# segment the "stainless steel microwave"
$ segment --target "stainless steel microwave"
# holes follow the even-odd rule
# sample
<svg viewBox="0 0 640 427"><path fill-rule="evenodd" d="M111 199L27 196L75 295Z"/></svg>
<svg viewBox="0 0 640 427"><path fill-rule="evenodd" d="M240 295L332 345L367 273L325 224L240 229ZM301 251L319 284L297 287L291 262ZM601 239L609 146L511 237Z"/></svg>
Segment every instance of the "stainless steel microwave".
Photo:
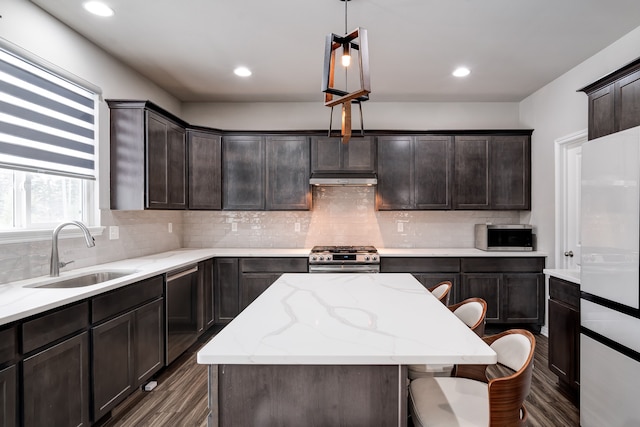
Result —
<svg viewBox="0 0 640 427"><path fill-rule="evenodd" d="M533 251L533 230L531 225L519 224L475 224L475 247L482 250L489 251Z"/></svg>

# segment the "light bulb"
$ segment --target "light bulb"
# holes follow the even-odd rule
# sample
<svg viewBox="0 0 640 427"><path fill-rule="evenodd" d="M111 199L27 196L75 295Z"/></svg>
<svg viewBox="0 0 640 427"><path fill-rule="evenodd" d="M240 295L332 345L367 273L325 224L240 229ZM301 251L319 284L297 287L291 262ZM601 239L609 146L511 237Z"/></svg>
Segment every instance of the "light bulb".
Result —
<svg viewBox="0 0 640 427"><path fill-rule="evenodd" d="M349 67L351 62L350 49L350 47L349 42L343 44L343 53L341 62L344 67Z"/></svg>

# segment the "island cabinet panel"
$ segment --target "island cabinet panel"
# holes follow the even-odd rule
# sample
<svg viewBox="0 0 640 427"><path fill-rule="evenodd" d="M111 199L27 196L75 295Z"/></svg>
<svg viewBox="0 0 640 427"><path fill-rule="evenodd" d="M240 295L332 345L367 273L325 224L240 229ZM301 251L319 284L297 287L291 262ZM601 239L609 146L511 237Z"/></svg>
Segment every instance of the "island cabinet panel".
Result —
<svg viewBox="0 0 640 427"><path fill-rule="evenodd" d="M222 208L222 146L220 134L191 129L187 131L188 151L188 207L192 210L218 210Z"/></svg>
<svg viewBox="0 0 640 427"><path fill-rule="evenodd" d="M580 358L580 288L577 284L553 277L549 277L549 299L548 303L549 311L548 319L549 335L549 369L558 376L558 384L560 388L570 399L574 404L579 405Z"/></svg>
<svg viewBox="0 0 640 427"><path fill-rule="evenodd" d="M487 312L487 323L512 324L518 324L527 325L538 332L544 323L544 299L545 291L543 270L544 266L544 257L484 257L482 258L461 258L461 277L460 296L461 300L472 297L479 297L485 299L488 305Z"/></svg>
<svg viewBox="0 0 640 427"><path fill-rule="evenodd" d="M215 281L214 285L215 293L214 299L215 303L215 324L225 324L230 322L240 311L240 298L239 283L238 258L215 258L214 271Z"/></svg>
<svg viewBox="0 0 640 427"><path fill-rule="evenodd" d="M490 136L455 136L455 176L454 180L455 186L454 209L491 209L490 203L489 180L490 175L489 160L489 154Z"/></svg>
<svg viewBox="0 0 640 427"><path fill-rule="evenodd" d="M5 427L13 427L18 425L17 414L18 414L17 369L16 365L12 365L4 368L0 368L0 426Z"/></svg>
<svg viewBox="0 0 640 427"><path fill-rule="evenodd" d="M185 123L173 115L149 102L139 101L107 100L110 108L111 128L110 136L111 186L111 209L126 210L155 209L187 209L187 152Z"/></svg>
<svg viewBox="0 0 640 427"><path fill-rule="evenodd" d="M219 365L218 370L218 423L219 427L268 425L323 427L328 426L407 426L407 390L403 379L407 377L406 367L391 366L289 365ZM251 387L247 384L260 384L260 387Z"/></svg>
<svg viewBox="0 0 640 427"><path fill-rule="evenodd" d="M223 140L223 208L227 210L265 210L265 161L264 138L260 136L225 136Z"/></svg>
<svg viewBox="0 0 640 427"><path fill-rule="evenodd" d="M335 137L312 137L311 142L311 151L312 173L333 173L337 172L344 173L375 173L376 169L376 146L374 138L370 137L354 137L346 144L341 143L341 138Z"/></svg>
<svg viewBox="0 0 640 427"><path fill-rule="evenodd" d="M311 193L309 184L310 172L310 151L308 138L295 136L274 136L266 138L266 162L267 166L266 187L266 210L308 210L311 206Z"/></svg>
<svg viewBox="0 0 640 427"><path fill-rule="evenodd" d="M87 331L76 335L24 359L22 365L23 387L22 394L23 406L22 417L24 427L40 427L44 425L59 426L88 426L90 421L89 400L89 341Z"/></svg>
<svg viewBox="0 0 640 427"><path fill-rule="evenodd" d="M411 209L418 210L451 209L452 205L453 154L452 145L453 138L449 136L425 135L423 136L392 136L378 137L378 195L377 206L379 210L392 210Z"/></svg>
<svg viewBox="0 0 640 427"><path fill-rule="evenodd" d="M640 125L640 57L614 71L583 88L579 90L588 95L588 139L593 139Z"/></svg>

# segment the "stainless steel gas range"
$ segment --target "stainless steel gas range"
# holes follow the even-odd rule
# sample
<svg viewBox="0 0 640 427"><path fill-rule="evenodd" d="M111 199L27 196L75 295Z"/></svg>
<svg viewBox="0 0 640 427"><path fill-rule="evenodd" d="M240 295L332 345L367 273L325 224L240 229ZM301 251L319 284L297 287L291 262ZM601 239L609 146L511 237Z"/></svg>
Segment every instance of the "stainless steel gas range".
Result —
<svg viewBox="0 0 640 427"><path fill-rule="evenodd" d="M377 249L372 246L314 246L309 256L309 273L380 273L380 260Z"/></svg>

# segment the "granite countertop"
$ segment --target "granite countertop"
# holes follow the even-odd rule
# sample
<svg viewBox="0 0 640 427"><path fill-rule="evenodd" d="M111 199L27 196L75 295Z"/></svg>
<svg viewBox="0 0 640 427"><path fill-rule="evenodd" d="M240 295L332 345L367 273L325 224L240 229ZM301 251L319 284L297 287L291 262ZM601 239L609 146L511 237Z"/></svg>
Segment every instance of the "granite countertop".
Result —
<svg viewBox="0 0 640 427"><path fill-rule="evenodd" d="M185 248L142 257L123 260L61 272L60 279L69 278L98 271L115 270L135 271L132 274L95 285L77 288L56 289L34 288L35 284L49 282L52 278L45 276L0 285L0 325L5 324L58 307L85 299L157 275L214 257L308 257L311 248L290 249L286 248L275 249L249 248L219 248L191 249ZM425 257L445 257L482 256L486 257L503 256L547 256L539 252L487 252L472 248L460 248L444 249L440 248L404 249L380 248L379 252L381 256Z"/></svg>
<svg viewBox="0 0 640 427"><path fill-rule="evenodd" d="M543 273L547 275L561 279L566 280L579 285L581 283L580 278L580 270L576 269L544 269Z"/></svg>
<svg viewBox="0 0 640 427"><path fill-rule="evenodd" d="M429 292L410 273L350 274L346 273L334 274L287 273L283 275L203 347L196 355L199 364L282 364L365 365L440 364L491 364L496 362L497 354Z"/></svg>

